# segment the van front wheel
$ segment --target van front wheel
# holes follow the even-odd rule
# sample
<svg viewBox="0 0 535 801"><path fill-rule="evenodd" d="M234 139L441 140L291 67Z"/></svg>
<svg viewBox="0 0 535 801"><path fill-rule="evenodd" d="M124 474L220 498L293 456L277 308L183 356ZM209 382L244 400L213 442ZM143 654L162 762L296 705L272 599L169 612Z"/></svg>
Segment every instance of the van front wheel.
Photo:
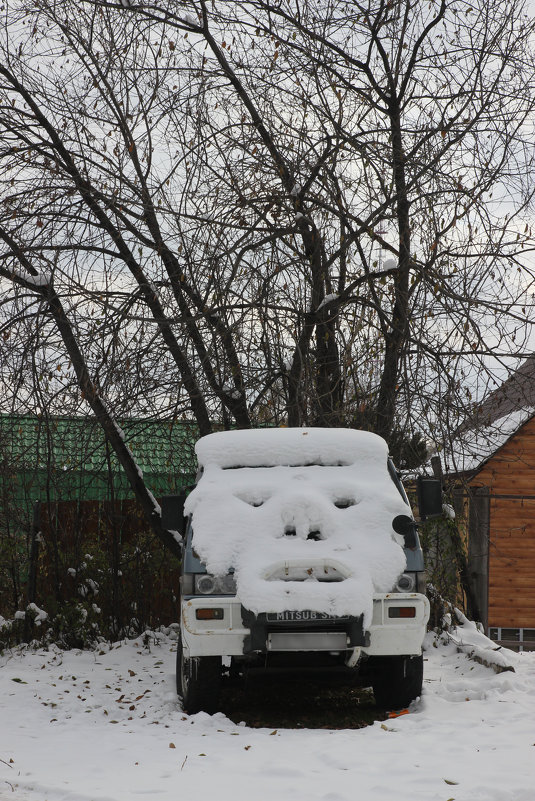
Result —
<svg viewBox="0 0 535 801"><path fill-rule="evenodd" d="M423 656L375 657L369 658L372 678L372 685L377 706L389 710L394 710L406 707L414 700L421 695L423 680Z"/></svg>
<svg viewBox="0 0 535 801"><path fill-rule="evenodd" d="M184 654L181 636L179 636L177 647L176 674L177 693L182 697L182 703L184 711L189 714L194 714L201 711L212 713L217 711L219 699L221 680L221 658L210 656L188 658Z"/></svg>

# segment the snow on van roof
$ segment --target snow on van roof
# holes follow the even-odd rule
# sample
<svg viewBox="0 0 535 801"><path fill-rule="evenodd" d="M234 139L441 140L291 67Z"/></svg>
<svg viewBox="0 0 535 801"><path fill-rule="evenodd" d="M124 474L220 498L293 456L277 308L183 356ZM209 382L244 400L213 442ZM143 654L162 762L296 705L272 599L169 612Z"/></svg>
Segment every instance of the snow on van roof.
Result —
<svg viewBox="0 0 535 801"><path fill-rule="evenodd" d="M390 592L406 565L401 537L393 532L392 521L396 515L411 513L387 471L387 444L372 433L343 429L267 429L220 432L201 439L195 448L204 473L186 502L186 513L193 515L194 547L210 573L221 575L234 568L238 594L243 605L254 613L305 609L337 615L364 615L364 626L371 622L373 592Z"/></svg>
<svg viewBox="0 0 535 801"><path fill-rule="evenodd" d="M264 428L260 429L225 431L206 436L196 443L196 453L200 465L215 464L222 468L241 467L252 467L284 465L348 465L370 459L378 460L384 465L388 452L387 444L381 437L369 432L350 429L294 428Z"/></svg>

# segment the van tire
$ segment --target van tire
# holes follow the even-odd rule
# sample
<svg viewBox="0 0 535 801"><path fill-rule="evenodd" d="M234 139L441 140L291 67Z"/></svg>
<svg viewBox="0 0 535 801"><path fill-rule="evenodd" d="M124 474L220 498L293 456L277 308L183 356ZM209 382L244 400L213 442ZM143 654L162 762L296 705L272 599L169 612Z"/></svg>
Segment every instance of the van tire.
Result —
<svg viewBox="0 0 535 801"><path fill-rule="evenodd" d="M181 636L180 635L177 644L176 677L177 694L182 698L183 710L188 714L194 714L201 711L213 714L218 708L221 684L222 662L220 657L209 656L188 658L184 654Z"/></svg>
<svg viewBox="0 0 535 801"><path fill-rule="evenodd" d="M413 656L371 657L369 661L372 678L372 685L376 703L379 708L390 710L397 710L408 706L413 701L421 695L423 680L423 655Z"/></svg>

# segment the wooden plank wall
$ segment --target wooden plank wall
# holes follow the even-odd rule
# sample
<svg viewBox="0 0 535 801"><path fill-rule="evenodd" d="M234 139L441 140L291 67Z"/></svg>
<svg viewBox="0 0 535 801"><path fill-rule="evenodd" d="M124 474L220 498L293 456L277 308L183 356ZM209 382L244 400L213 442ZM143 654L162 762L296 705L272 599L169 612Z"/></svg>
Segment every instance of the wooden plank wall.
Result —
<svg viewBox="0 0 535 801"><path fill-rule="evenodd" d="M491 498L490 522L489 579L489 625L494 626L522 628L535 628L535 500Z"/></svg>
<svg viewBox="0 0 535 801"><path fill-rule="evenodd" d="M492 627L525 628L535 628L535 421L531 420L505 445L494 456L477 475L474 484L488 487L490 492L488 609L488 625Z"/></svg>

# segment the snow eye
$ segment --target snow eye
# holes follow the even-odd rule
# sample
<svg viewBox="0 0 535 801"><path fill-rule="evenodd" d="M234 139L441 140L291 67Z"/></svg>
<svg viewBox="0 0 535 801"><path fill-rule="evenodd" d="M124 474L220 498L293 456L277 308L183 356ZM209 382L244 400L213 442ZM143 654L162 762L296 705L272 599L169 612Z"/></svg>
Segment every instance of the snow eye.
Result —
<svg viewBox="0 0 535 801"><path fill-rule="evenodd" d="M347 508L356 504L354 499L342 498L344 499L338 499L334 501L334 504L336 508L343 509Z"/></svg>
<svg viewBox="0 0 535 801"><path fill-rule="evenodd" d="M261 498L255 497L236 495L237 498L243 502L255 508L260 507L264 504L265 500Z"/></svg>

